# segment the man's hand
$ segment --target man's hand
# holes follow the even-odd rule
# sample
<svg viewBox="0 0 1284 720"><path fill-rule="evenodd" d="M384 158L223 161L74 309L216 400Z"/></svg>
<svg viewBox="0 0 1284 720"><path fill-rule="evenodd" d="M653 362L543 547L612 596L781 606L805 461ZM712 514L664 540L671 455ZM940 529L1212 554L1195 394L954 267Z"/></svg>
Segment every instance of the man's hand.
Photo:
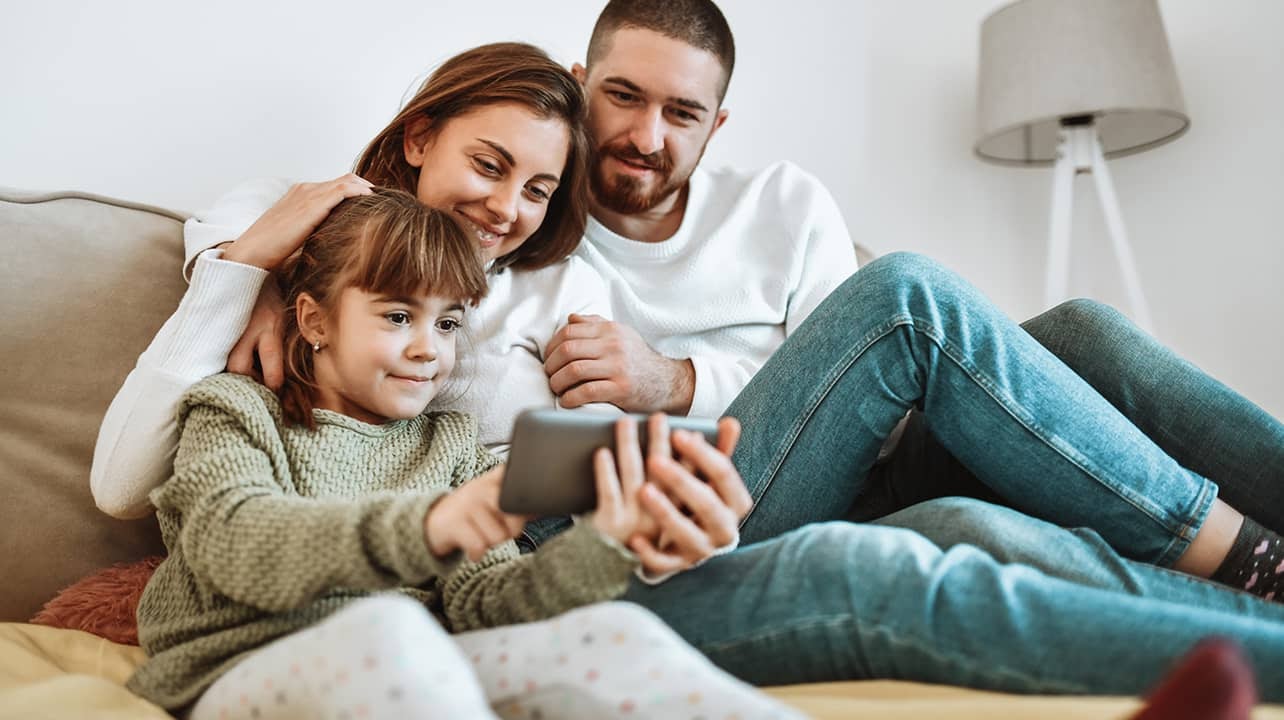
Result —
<svg viewBox="0 0 1284 720"><path fill-rule="evenodd" d="M687 431L674 431L670 449L668 426L663 415L655 415L648 419L648 453L646 464L648 482L639 489L640 504L656 522L660 531L658 541L644 534L634 534L628 545L640 558L647 572L656 575L679 571L693 566L732 542L738 536L738 524L752 508L752 500L730 458L739 439L740 425L734 418L725 417L720 420L717 447L710 446L700 434Z"/></svg>
<svg viewBox="0 0 1284 720"><path fill-rule="evenodd" d="M223 259L259 267L271 271L301 247L304 241L343 199L371 193L372 184L359 176L349 173L333 180L324 182L296 184L237 239L224 249Z"/></svg>
<svg viewBox="0 0 1284 720"><path fill-rule="evenodd" d="M609 402L628 412L663 412L684 416L690 408L694 392L694 368L689 360L668 358L657 353L630 327L593 315L570 314L568 323L553 336L546 349L545 371L549 378L550 389L558 396L563 407L572 408L595 402Z"/></svg>
<svg viewBox="0 0 1284 720"><path fill-rule="evenodd" d="M270 278L263 285L245 331L230 352L227 362L227 371L253 377L274 391L279 390L284 381L283 339L284 331L284 303L275 282ZM259 362L257 368L255 364L256 356Z"/></svg>
<svg viewBox="0 0 1284 720"><path fill-rule="evenodd" d="M486 551L520 534L527 520L524 516L506 514L499 510L498 503L504 468L500 465L471 480L433 504L424 520L424 536L430 552L441 558L456 550L462 550L471 562L480 560Z"/></svg>

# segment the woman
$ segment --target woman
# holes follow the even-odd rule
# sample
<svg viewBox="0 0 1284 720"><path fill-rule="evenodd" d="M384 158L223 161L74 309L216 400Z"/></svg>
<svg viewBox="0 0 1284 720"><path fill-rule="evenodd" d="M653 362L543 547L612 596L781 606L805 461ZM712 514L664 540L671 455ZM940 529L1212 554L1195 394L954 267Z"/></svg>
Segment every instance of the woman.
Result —
<svg viewBox="0 0 1284 720"><path fill-rule="evenodd" d="M117 517L140 517L151 511L145 495L169 476L171 452L176 442L173 415L179 396L192 383L224 368L249 372L253 352L279 353L280 300L269 282L254 313L271 318L265 333L240 339L266 275L288 257L341 199L369 192L371 183L405 190L430 207L447 211L474 236L489 266L489 294L474 314L469 355L477 359L456 370L456 381L433 406L448 406L477 416L487 446L502 450L512 418L523 407L554 404L542 367L544 344L570 313L609 315L601 279L581 261L569 257L582 235L586 220L587 154L582 93L573 77L534 46L502 42L465 51L442 65L362 154L353 173L328 182L291 185L283 180L245 183L185 226L185 241L192 285L182 303L200 308L183 326L167 323L131 373L106 414L95 452L90 484L99 507ZM267 362L266 385L280 387L279 363ZM503 377L503 393L497 384L473 379Z"/></svg>

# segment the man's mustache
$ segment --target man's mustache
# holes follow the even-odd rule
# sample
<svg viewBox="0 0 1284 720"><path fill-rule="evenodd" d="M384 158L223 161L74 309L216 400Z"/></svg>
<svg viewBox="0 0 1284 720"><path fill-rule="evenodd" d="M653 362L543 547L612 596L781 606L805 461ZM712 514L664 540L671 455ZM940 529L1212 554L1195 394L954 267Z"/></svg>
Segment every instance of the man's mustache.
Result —
<svg viewBox="0 0 1284 720"><path fill-rule="evenodd" d="M604 150L609 154L617 158L633 164L640 165L656 171L665 172L671 170L672 164L667 154L662 150L648 155L640 153L631 143L606 146Z"/></svg>

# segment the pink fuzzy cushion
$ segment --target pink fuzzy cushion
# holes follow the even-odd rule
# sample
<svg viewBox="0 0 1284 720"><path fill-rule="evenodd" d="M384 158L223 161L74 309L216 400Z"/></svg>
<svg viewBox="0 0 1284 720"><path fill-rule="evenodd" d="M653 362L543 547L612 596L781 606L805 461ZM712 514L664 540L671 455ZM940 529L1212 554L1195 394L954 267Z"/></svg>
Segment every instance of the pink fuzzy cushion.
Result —
<svg viewBox="0 0 1284 720"><path fill-rule="evenodd" d="M113 565L78 581L61 591L42 608L29 622L53 627L86 631L117 643L138 645L136 611L143 590L156 568L165 559L160 556L152 556L136 562Z"/></svg>

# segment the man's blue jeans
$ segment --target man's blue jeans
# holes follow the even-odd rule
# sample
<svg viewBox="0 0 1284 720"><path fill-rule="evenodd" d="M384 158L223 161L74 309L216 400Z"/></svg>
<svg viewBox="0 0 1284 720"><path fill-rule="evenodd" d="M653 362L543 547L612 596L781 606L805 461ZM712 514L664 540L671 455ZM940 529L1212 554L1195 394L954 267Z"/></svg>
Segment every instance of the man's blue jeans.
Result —
<svg viewBox="0 0 1284 720"><path fill-rule="evenodd" d="M834 522L811 525L727 554L654 587L635 582L623 598L647 606L721 667L754 684L778 684L888 677L1018 692L1139 694L1151 688L1176 659L1209 634L1233 638L1245 648L1256 669L1263 699L1284 702L1284 607L1173 571L1121 558L1091 530L1069 531L1009 509L966 498L944 498L920 504L872 524Z"/></svg>
<svg viewBox="0 0 1284 720"><path fill-rule="evenodd" d="M1098 306L1078 303L1031 322L1031 327L1074 365L1074 370L1004 315L965 281L926 258L900 252L874 261L837 289L779 349L727 410L745 426L734 459L757 503L741 529L746 543L768 538L810 522L842 518L870 520L932 496L963 494L987 497L1064 526L1094 528L1123 555L1159 565L1172 565L1198 531L1219 489L1197 470L1218 475L1229 502L1275 529L1284 526L1284 483L1277 481L1284 466L1284 429L1274 419ZM916 410L893 456L875 467L879 447L900 418L910 409ZM1112 395L1108 401L1090 382Z"/></svg>
<svg viewBox="0 0 1284 720"><path fill-rule="evenodd" d="M758 503L741 529L747 546L652 588L636 584L625 597L649 607L722 666L753 683L782 683L876 677L913 679L1028 692L1141 692L1198 639L1215 633L1244 644L1258 669L1264 698L1284 701L1284 607L1150 565L1121 559L1103 540L1148 563L1170 563L1184 550L1217 494L1216 486L1166 453L1095 390L957 277L922 257L898 253L871 264L838 289L778 351L729 409L745 426L735 460ZM808 523L844 517L859 496L871 518L906 499L879 495L884 487L929 497L976 478L1014 506L1064 525L1097 528L1070 531L1000 507L964 499L939 499L895 513L874 524ZM898 483L870 471L886 436L910 407L921 412L887 466L899 472ZM1192 368L1190 376L1164 374L1159 389L1173 395L1223 392ZM1116 404L1145 409L1134 389ZM1278 432L1267 417L1259 434ZM1103 385L1119 382L1106 367ZM1171 418L1158 416L1155 424L1171 428ZM1193 427L1212 424L1213 411Z"/></svg>

